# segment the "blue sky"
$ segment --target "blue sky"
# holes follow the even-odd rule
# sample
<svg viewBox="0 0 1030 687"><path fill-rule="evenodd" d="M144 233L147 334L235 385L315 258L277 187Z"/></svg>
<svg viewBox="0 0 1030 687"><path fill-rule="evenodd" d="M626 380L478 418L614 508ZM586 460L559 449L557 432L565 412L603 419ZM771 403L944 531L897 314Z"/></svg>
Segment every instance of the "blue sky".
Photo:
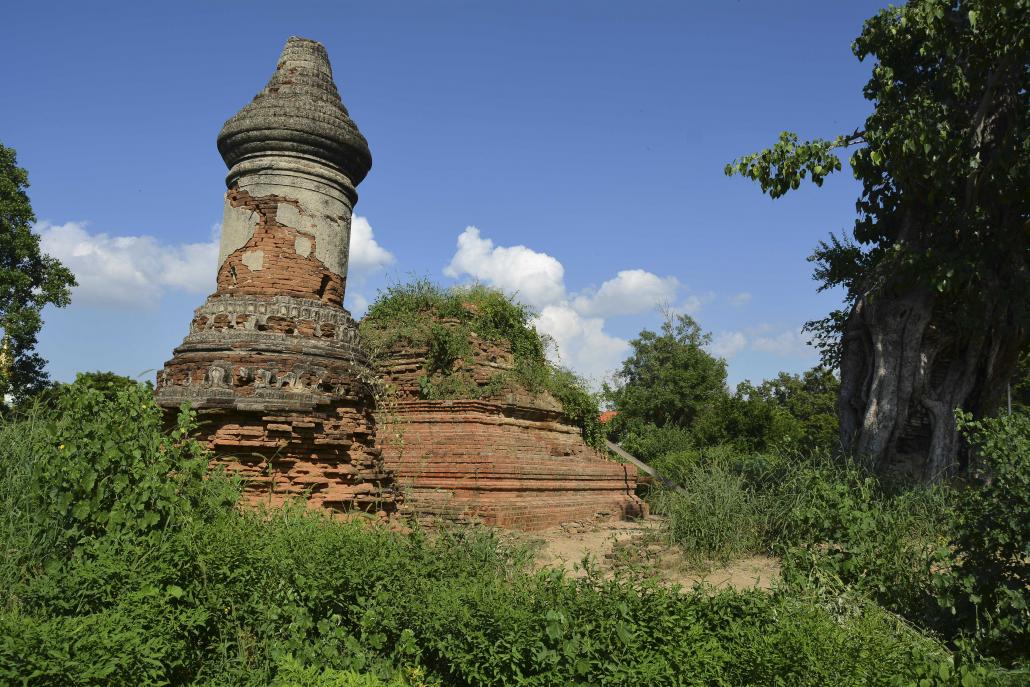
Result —
<svg viewBox="0 0 1030 687"><path fill-rule="evenodd" d="M75 269L82 284L67 310L48 309L39 347L57 380L94 368L152 377L185 334L192 312L214 288L214 253L226 171L214 145L220 125L264 87L288 35L311 37L326 44L344 102L371 145L374 167L360 190L347 305L358 314L383 285L415 274L448 284L476 279L516 292L540 313L539 326L556 337L563 362L596 381L619 364L639 330L660 325L659 303L691 313L714 338L712 350L728 359L730 383L808 369L817 359L798 329L838 305L839 293L817 293L807 257L820 239L851 227L858 187L848 171L773 202L752 183L722 173L728 160L771 144L782 129L825 138L855 129L870 110L860 93L872 65L855 60L849 49L863 22L885 2L411 2L15 3L6 7L0 36L9 58L0 117L0 142L15 148L31 179L30 194L45 247Z"/></svg>

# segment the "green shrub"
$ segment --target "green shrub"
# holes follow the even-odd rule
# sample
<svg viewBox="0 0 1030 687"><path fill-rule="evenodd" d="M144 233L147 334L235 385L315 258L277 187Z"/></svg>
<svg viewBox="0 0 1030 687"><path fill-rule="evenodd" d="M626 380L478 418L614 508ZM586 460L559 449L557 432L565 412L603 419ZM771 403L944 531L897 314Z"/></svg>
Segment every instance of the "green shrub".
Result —
<svg viewBox="0 0 1030 687"><path fill-rule="evenodd" d="M784 580L790 585L844 587L868 596L883 606L925 626L933 622L933 592L929 570L938 564L938 547L948 537L953 493L947 486L886 489L866 468L846 459L833 459L823 453L764 463L768 472L751 476L767 486L766 501L770 526L770 550L782 556ZM756 461L748 467L757 469Z"/></svg>
<svg viewBox="0 0 1030 687"><path fill-rule="evenodd" d="M235 509L232 485L218 474L205 479L193 463L204 461L187 439L189 414L167 435L145 390L133 387L108 398L92 389L73 390L67 405L0 423L3 479L4 559L0 572L0 684L57 685L429 685L889 685L910 683L949 663L949 654L936 642L859 596L800 584L769 593L676 589L628 576L609 579L590 567L584 577L573 579L555 571L529 572L526 550L506 545L490 531L467 528L400 534L361 522L342 523L295 506L268 512ZM788 489L748 482L753 474L794 474L783 464L711 454L688 473L732 499L696 507L692 522L721 518L725 528L745 529L731 519L771 493L795 494ZM849 532L845 517L824 526L811 512L816 506L857 508L853 494L865 494L864 478L855 477L843 493L827 487L802 505L789 536L820 536L828 542ZM65 506L55 483L91 504L82 518ZM106 518L100 508L141 517ZM714 552L726 545L699 537ZM16 537L11 528L33 531ZM798 481L811 487L816 476Z"/></svg>
<svg viewBox="0 0 1030 687"><path fill-rule="evenodd" d="M676 475L676 480L684 492L662 490L653 496L651 502L655 513L667 517L666 527L670 537L697 563L708 561L724 562L762 550L767 525L761 505L742 477L718 463L701 462Z"/></svg>
<svg viewBox="0 0 1030 687"><path fill-rule="evenodd" d="M661 458L671 453L687 451L694 448L695 444L690 430L675 426L659 427L651 423L624 423L617 415L614 422L620 445L627 451L640 460L653 466Z"/></svg>
<svg viewBox="0 0 1030 687"><path fill-rule="evenodd" d="M653 463L660 473L684 487L685 493L661 492L650 497L655 512L666 515L668 533L695 562L706 559L723 561L761 551L781 557L784 583L797 591L823 588L860 593L926 627L938 623L930 570L942 564L939 548L948 539L954 493L948 486L886 490L874 475L855 463L818 453L806 455L794 452L740 454L729 446L670 453Z"/></svg>
<svg viewBox="0 0 1030 687"><path fill-rule="evenodd" d="M405 687L412 684L400 678L385 680L373 674L364 674L349 670L339 670L317 666L305 666L291 656L286 656L278 662L275 680L270 687Z"/></svg>
<svg viewBox="0 0 1030 687"><path fill-rule="evenodd" d="M957 505L956 533L953 544L955 565L941 571L936 580L942 605L953 614L956 630L972 637L982 651L1009 661L1026 661L1030 652L1030 500L1030 415L1017 414L976 421L964 413L958 416L959 427L973 452L977 464L973 486L963 491Z"/></svg>
<svg viewBox="0 0 1030 687"><path fill-rule="evenodd" d="M64 386L52 400L52 407L36 406L0 425L0 475L3 521L0 538L5 550L16 550L42 563L52 557L65 558L85 542L107 535L150 535L179 526L182 519L218 511L235 498L235 491L222 481L203 480L207 464L205 449L186 437L194 426L194 414L187 410L180 412L177 425L165 435L163 413L154 403L150 386L140 384L96 385L90 376L82 376L76 383Z"/></svg>

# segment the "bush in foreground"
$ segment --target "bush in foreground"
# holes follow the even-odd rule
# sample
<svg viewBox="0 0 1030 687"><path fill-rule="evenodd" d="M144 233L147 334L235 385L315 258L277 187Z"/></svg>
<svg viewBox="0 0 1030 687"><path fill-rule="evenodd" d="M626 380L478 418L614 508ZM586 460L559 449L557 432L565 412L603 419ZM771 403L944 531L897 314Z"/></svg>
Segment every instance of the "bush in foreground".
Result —
<svg viewBox="0 0 1030 687"><path fill-rule="evenodd" d="M686 487L685 493L660 491L650 496L655 511L668 517L666 532L696 564L719 562L759 553L781 557L784 585L791 590L859 594L959 647L967 647L1012 666L1026 666L1030 641L1030 593L1026 590L1030 574L1030 418L1019 414L974 422L966 417L959 420L979 468L969 484L925 486L886 484L858 463L817 453L742 454L726 447L670 452L654 462L659 471Z"/></svg>
<svg viewBox="0 0 1030 687"><path fill-rule="evenodd" d="M186 437L189 414L171 435L161 434L157 413L144 389L136 387L106 400L87 390L74 390L70 417L48 409L7 421L0 430L10 443L0 444L0 483L20 485L2 492L6 562L0 581L0 684L57 685L595 685L769 685L892 685L951 664L952 657L936 643L867 601L793 592L680 591L630 578L606 579L594 572L575 580L553 571L530 574L523 551L503 545L487 531L461 529L401 535L359 522L341 523L294 508L270 512L239 511L232 506L233 485L220 475L204 479L193 463L203 460ZM76 515L74 503L94 500L95 506ZM105 468L91 478L87 467L99 461ZM104 513L132 513L132 518L103 517ZM65 464L67 476L49 469ZM62 494L77 489L71 503Z"/></svg>

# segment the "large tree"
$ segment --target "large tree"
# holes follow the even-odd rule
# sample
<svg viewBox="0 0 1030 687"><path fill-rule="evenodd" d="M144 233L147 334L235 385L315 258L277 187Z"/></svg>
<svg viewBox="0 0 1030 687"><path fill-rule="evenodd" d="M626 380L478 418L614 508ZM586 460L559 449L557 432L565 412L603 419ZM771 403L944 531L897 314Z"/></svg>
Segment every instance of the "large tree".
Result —
<svg viewBox="0 0 1030 687"><path fill-rule="evenodd" d="M697 424L708 420L727 396L725 361L709 354L704 348L711 339L689 315L669 313L659 333L644 329L631 343L632 352L616 375L616 386L605 386L605 395L620 414L620 425L629 422L650 423L660 428L668 426L694 429Z"/></svg>
<svg viewBox="0 0 1030 687"><path fill-rule="evenodd" d="M862 186L852 238L833 238L821 244L812 257L822 288L844 287L846 307L809 326L822 340L826 359L840 365L841 388L838 406L843 444L884 471L905 471L931 482L961 467L964 453L953 417L957 408L981 417L997 409L1027 341L1028 263L1028 205L1030 201L1030 0L913 0L902 7L889 7L867 21L852 48L857 58L876 60L863 95L874 104L872 113L858 131L829 140L802 141L787 131L772 148L737 159L726 170L754 179L774 198L798 187L807 176L820 186L825 176L842 168L835 149L856 146L849 163Z"/></svg>
<svg viewBox="0 0 1030 687"><path fill-rule="evenodd" d="M27 194L28 180L26 171L17 166L14 150L0 145L0 332L0 404L7 395L20 399L43 388L47 382L44 359L35 352L38 333L42 325L41 311L48 303L62 307L70 303L70 288L76 285L72 273L57 260L41 252L39 238L30 228L35 219Z"/></svg>

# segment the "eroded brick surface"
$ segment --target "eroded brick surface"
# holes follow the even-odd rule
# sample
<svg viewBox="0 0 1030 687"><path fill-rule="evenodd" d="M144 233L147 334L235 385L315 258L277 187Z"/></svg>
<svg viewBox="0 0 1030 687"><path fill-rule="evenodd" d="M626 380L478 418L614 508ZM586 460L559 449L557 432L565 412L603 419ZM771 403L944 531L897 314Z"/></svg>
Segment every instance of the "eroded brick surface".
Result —
<svg viewBox="0 0 1030 687"><path fill-rule="evenodd" d="M398 345L387 355L380 368L385 380L395 389L396 403L379 427L379 443L388 467L405 493L404 511L419 516L438 516L457 521L479 521L498 526L530 530L542 529L568 521L636 517L645 513L645 504L634 494L637 477L635 468L609 460L583 442L579 428L567 422L557 401L545 394L503 392L500 398L484 400L419 400L418 379L422 374L427 349ZM511 351L493 341L473 340L473 361L459 364L482 386L497 372L512 369Z"/></svg>
<svg viewBox="0 0 1030 687"><path fill-rule="evenodd" d="M218 270L217 281L219 293L246 295L288 295L300 298L316 299L326 303L341 306L345 289L345 276L334 273L315 257L317 238L310 233L283 224L278 218L278 209L281 203L299 208L297 201L284 196L274 195L255 197L244 191L234 189L227 192L227 202L233 207L241 207L255 212L260 219L249 241L229 255Z"/></svg>
<svg viewBox="0 0 1030 687"><path fill-rule="evenodd" d="M340 512L359 511L387 514L395 510L399 498L375 441L375 398L370 389L371 372L353 320L342 306L346 283L351 216L357 196L355 187L370 169L371 159L367 144L341 102L324 46L312 41L291 36L267 86L222 127L217 145L228 170L216 292L195 312L188 335L158 375L156 400L172 414L185 402L192 404L202 422L200 438L213 449L212 467L223 466L245 478L247 500L275 504L295 496L303 496L311 506Z"/></svg>
<svg viewBox="0 0 1030 687"><path fill-rule="evenodd" d="M283 296L238 296L217 293L196 311L190 333L158 376L157 401L172 410L185 401L200 409L201 438L213 451L212 468L224 468L243 477L247 502L278 505L293 497L304 497L310 506L338 512L361 511L388 515L396 510L399 497L375 440L375 400L369 384L372 374L358 341L355 323L343 309L315 301Z"/></svg>

